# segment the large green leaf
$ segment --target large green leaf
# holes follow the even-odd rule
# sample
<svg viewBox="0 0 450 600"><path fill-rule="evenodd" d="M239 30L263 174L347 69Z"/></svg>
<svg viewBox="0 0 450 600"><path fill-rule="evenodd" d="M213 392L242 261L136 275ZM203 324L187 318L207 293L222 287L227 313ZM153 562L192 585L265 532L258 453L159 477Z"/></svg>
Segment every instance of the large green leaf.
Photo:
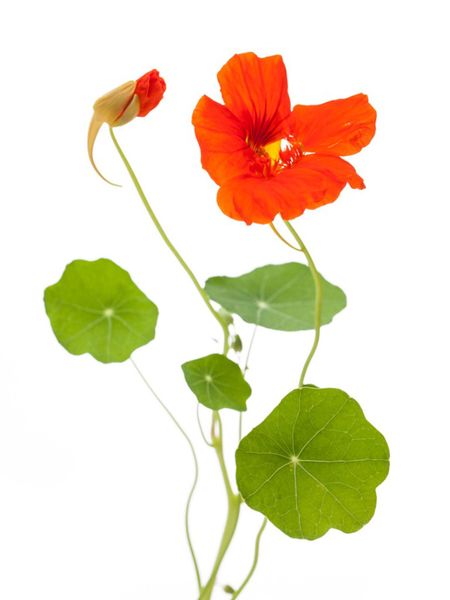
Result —
<svg viewBox="0 0 450 600"><path fill-rule="evenodd" d="M287 263L285 264L264 266L238 277L213 277L207 280L205 287L207 294L229 312L237 314L244 320L267 328L286 331L314 329L314 313L315 291L314 284L310 269L306 265L298 263ZM321 325L329 323L335 315L346 306L346 297L341 289L331 284L321 277L322 297Z"/></svg>
<svg viewBox="0 0 450 600"><path fill-rule="evenodd" d="M212 354L201 358L184 363L182 369L188 386L196 396L198 401L209 408L216 410L224 408L229 408L241 411L246 411L246 401L251 394L251 388L244 378L238 365L223 355L219 354Z"/></svg>
<svg viewBox="0 0 450 600"><path fill-rule="evenodd" d="M358 403L341 390L306 387L290 392L264 421L242 440L236 453L238 487L245 501L250 507L263 513L279 528L290 537L316 539L333 527L348 533L358 530L372 518L376 504L375 488L387 477L389 466L389 450L384 437L366 420Z"/></svg>
<svg viewBox="0 0 450 600"><path fill-rule="evenodd" d="M45 290L44 299L46 310L56 337L61 344L70 352L77 355L88 353L101 362L121 362L127 359L135 349L147 343L154 338L158 312L157 308L134 283L128 273L113 262L107 259L101 259L94 261L76 260L68 264L60 280Z"/></svg>

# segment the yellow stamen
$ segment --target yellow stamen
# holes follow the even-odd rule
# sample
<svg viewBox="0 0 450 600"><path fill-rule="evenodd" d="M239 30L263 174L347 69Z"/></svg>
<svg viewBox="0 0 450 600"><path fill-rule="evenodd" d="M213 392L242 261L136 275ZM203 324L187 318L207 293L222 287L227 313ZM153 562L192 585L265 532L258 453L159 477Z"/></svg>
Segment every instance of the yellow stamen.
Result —
<svg viewBox="0 0 450 600"><path fill-rule="evenodd" d="M266 153L267 153L271 160L272 165L276 164L279 160L279 157L281 148L281 144L282 140L279 140L268 144L263 147Z"/></svg>

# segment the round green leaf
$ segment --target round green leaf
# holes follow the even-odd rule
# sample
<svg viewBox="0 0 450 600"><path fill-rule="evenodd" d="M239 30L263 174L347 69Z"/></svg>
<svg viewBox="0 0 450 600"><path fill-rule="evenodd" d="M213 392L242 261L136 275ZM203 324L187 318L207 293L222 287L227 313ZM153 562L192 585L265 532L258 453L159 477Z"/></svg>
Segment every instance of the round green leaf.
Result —
<svg viewBox="0 0 450 600"><path fill-rule="evenodd" d="M183 364L182 368L187 384L197 398L200 403L214 410L228 408L240 411L246 411L246 401L251 394L251 388L244 378L238 365L223 355L219 354L212 354Z"/></svg>
<svg viewBox="0 0 450 600"><path fill-rule="evenodd" d="M272 329L287 331L314 329L314 311L315 291L313 279L309 267L299 263L287 263L285 264L264 266L238 277L213 277L207 280L205 289L210 298L217 302L229 312L237 314L245 321ZM329 323L335 315L346 306L346 298L344 292L321 277L323 297L321 319L321 325Z"/></svg>
<svg viewBox="0 0 450 600"><path fill-rule="evenodd" d="M135 349L154 339L158 312L157 308L134 283L128 273L113 262L107 259L100 259L95 261L76 260L68 264L60 280L45 290L44 299L46 311L57 340L71 353L77 355L88 353L102 363L121 362L127 359Z"/></svg>
<svg viewBox="0 0 450 600"><path fill-rule="evenodd" d="M264 421L242 440L236 453L238 487L246 503L252 508L263 513L275 525L290 537L316 539L333 527L348 533L359 529L370 520L374 513L376 504L375 488L386 478L389 468L389 449L383 436L366 420L358 403L341 390L306 387L290 392Z"/></svg>

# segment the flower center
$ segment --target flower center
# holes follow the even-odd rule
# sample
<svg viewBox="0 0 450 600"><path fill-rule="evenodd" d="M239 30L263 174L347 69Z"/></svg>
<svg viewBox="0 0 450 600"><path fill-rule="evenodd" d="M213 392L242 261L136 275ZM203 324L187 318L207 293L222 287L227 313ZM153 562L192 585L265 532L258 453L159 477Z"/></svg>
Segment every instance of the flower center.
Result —
<svg viewBox="0 0 450 600"><path fill-rule="evenodd" d="M263 147L265 152L269 157L271 161L271 163L276 164L280 159L280 155L281 147L283 140L279 140L268 144Z"/></svg>
<svg viewBox="0 0 450 600"><path fill-rule="evenodd" d="M285 169L293 167L302 155L301 144L291 136L270 143L263 146L256 146L247 140L247 142L254 153L250 169L252 173L268 177L276 175Z"/></svg>

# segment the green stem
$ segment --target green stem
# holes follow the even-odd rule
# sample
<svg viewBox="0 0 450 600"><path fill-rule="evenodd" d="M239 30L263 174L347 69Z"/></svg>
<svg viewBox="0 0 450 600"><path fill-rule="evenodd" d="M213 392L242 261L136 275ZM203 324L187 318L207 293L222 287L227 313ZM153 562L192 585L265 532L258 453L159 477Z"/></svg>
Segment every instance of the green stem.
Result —
<svg viewBox="0 0 450 600"><path fill-rule="evenodd" d="M301 249L289 243L282 235L278 230L274 224L274 222L270 223L270 227L277 237L285 244L292 249L297 250L295 251L301 252Z"/></svg>
<svg viewBox="0 0 450 600"><path fill-rule="evenodd" d="M228 511L225 526L219 548L212 570L211 574L206 584L200 593L199 600L211 600L218 572L234 535L237 525L240 511L241 499L240 495L233 492L226 466L223 453L223 435L221 419L217 410L213 414L212 441L219 463L227 495L228 507Z"/></svg>
<svg viewBox="0 0 450 600"><path fill-rule="evenodd" d="M220 325L223 331L224 337L224 346L223 353L227 354L229 347L229 336L228 325L218 312L213 307L209 298L192 271L170 240L160 223L149 202L129 162L117 140L112 127L109 127L110 133L113 142L125 166L136 189L148 213L161 237L176 258L191 280L207 306L209 310Z"/></svg>
<svg viewBox="0 0 450 600"><path fill-rule="evenodd" d="M198 461L194 446L191 440L186 432L179 423L173 414L154 390L137 365L132 358L129 359L146 386L170 418L186 440L190 448L193 457L195 474L193 483L190 490L187 501L185 511L185 528L186 536L196 575L199 591L201 591L202 587L201 577L195 552L193 546L190 534L189 519L190 507L192 498L197 485L199 472Z"/></svg>
<svg viewBox="0 0 450 600"><path fill-rule="evenodd" d="M216 560L210 577L205 587L201 587L197 564L193 554L200 591L200 600L210 600L219 569L233 537L237 524L240 510L241 498L233 492L228 475L223 454L223 440L221 419L218 412L214 412L213 419L213 434L216 424L219 430L212 438L212 443L217 455L227 494L228 506L227 520ZM212 305L208 296L183 258L171 242L156 216L130 164L116 138L113 130L110 126L110 134L113 142L146 209L157 230L165 243L176 258L191 280L211 313L221 326L224 338L223 347L223 354L227 356L229 349L229 328L225 320ZM188 542L193 555L189 533L187 527ZM193 491L191 490L187 508L189 509L190 501Z"/></svg>
<svg viewBox="0 0 450 600"><path fill-rule="evenodd" d="M250 570L247 576L244 580L240 587L233 593L231 600L235 600L239 596L250 580L254 573L256 569L259 557L260 541L265 528L267 524L267 520L265 517L256 537L255 544L254 559Z"/></svg>
<svg viewBox="0 0 450 600"><path fill-rule="evenodd" d="M299 387L303 387L306 373L318 346L320 337L321 318L322 298L322 288L319 274L312 258L304 243L294 228L289 221L284 221L287 227L305 255L312 275L315 287L315 315L314 319L315 325L315 334L313 344L304 365L300 376Z"/></svg>
<svg viewBox="0 0 450 600"><path fill-rule="evenodd" d="M200 403L197 403L196 417L201 436L206 445L210 446L208 447L213 447L213 445L207 438L203 430L203 428L200 417Z"/></svg>
<svg viewBox="0 0 450 600"><path fill-rule="evenodd" d="M256 324L253 329L252 335L249 344L245 362L244 366L242 370L242 373L245 379L249 366L250 357L258 327ZM243 412L239 412L239 442L242 438L243 420Z"/></svg>

